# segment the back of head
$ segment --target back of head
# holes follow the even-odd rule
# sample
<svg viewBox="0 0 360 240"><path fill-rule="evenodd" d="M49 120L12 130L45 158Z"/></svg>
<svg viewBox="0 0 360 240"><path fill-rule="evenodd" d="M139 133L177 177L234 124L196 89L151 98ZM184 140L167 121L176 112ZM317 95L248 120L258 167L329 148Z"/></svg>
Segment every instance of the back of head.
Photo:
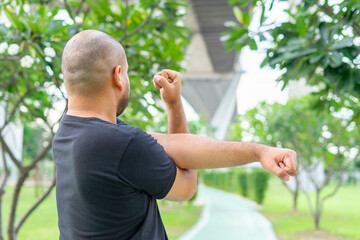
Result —
<svg viewBox="0 0 360 240"><path fill-rule="evenodd" d="M64 75L64 81L67 92L69 96L74 95L78 95L89 96L100 92L104 89L106 85L110 83L116 66L119 65L124 66L126 63L126 58L124 50L119 42L118 42L108 34L95 30L85 30L72 37L67 43L63 51L62 58L62 71Z"/></svg>

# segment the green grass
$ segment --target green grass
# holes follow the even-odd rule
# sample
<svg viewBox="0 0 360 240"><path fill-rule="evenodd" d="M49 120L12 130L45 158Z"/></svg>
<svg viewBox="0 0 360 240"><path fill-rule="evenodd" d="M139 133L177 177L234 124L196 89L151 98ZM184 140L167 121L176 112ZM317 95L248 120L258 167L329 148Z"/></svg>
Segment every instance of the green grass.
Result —
<svg viewBox="0 0 360 240"><path fill-rule="evenodd" d="M298 212L292 212L292 196L279 180L273 178L270 182L269 186L263 206L263 212L271 221L277 234L279 239L309 239L305 237L301 238L301 235L306 235L314 229L314 222L311 216L309 207L305 196L301 193L298 199ZM360 240L360 186L342 186L335 196L325 201L323 213L320 224L320 229L329 234L327 236L338 236L342 239ZM328 186L325 191L330 191L333 186ZM313 238L316 239L324 239L322 238Z"/></svg>
<svg viewBox="0 0 360 240"><path fill-rule="evenodd" d="M201 207L196 206L189 204L186 202L182 203L166 202L166 206L159 202L160 211L169 239L176 239L180 236L193 225L197 222L201 212Z"/></svg>
<svg viewBox="0 0 360 240"><path fill-rule="evenodd" d="M18 237L19 240L28 240L55 239L59 239L59 234L57 226L57 213L55 195L55 190L53 190L49 197L31 214L24 224L20 229ZM17 219L32 205L36 198L35 195L35 189L32 187L24 187L21 192L19 204L17 210ZM3 209L4 214L3 216L5 224L4 232L8 231L7 230L7 222L10 206L11 196L13 188L8 187L5 194L4 198ZM5 239L7 239L7 234L5 234Z"/></svg>
<svg viewBox="0 0 360 240"><path fill-rule="evenodd" d="M55 195L55 190L50 195L30 216L19 231L18 240L46 240L59 239L59 233L57 223L57 213ZM201 208L190 205L185 203L181 205L168 202L166 206L162 207L160 202L161 215L166 229L170 239L175 239L184 232L196 222L200 214ZM24 187L21 192L20 201L17 211L17 217L20 217L32 204L36 198L34 188L30 187ZM13 188L11 187L7 187L2 208L3 212L4 232L7 232L7 220L9 212L11 196ZM7 239L7 234L5 234L5 239Z"/></svg>

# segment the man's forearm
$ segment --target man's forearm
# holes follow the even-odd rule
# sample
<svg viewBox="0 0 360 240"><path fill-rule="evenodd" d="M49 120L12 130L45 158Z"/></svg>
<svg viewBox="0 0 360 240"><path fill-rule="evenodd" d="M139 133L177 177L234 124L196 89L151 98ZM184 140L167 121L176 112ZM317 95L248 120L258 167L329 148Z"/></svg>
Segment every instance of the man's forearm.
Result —
<svg viewBox="0 0 360 240"><path fill-rule="evenodd" d="M166 107L168 119L168 133L190 133L186 119L181 100L181 98L179 98L179 99L176 103L172 104L166 104Z"/></svg>
<svg viewBox="0 0 360 240"><path fill-rule="evenodd" d="M200 169L209 168L216 168L237 166L252 162L259 161L259 153L267 150L268 147L264 145L255 143L248 143L238 142L222 141L195 135L187 134L174 134L166 135L155 133L151 133L164 148L171 158L172 157L178 166L182 168Z"/></svg>

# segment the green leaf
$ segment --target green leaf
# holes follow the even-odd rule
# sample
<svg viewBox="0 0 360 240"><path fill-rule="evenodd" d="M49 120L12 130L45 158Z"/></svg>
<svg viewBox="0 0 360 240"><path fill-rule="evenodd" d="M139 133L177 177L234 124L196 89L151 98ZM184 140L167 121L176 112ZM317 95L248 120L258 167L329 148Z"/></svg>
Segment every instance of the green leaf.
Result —
<svg viewBox="0 0 360 240"><path fill-rule="evenodd" d="M236 7L233 7L233 12L236 18L240 23L244 23L243 16L243 15L239 7L238 6L234 6Z"/></svg>
<svg viewBox="0 0 360 240"><path fill-rule="evenodd" d="M323 43L327 43L329 40L329 29L327 25L327 23L323 22L322 22L319 27L321 39Z"/></svg>
<svg viewBox="0 0 360 240"><path fill-rule="evenodd" d="M249 39L249 46L251 50L257 50L258 48L256 41L253 39Z"/></svg>
<svg viewBox="0 0 360 240"><path fill-rule="evenodd" d="M239 0L229 0L229 5L232 5L237 3L241 1Z"/></svg>
<svg viewBox="0 0 360 240"><path fill-rule="evenodd" d="M310 64L318 63L322 58L324 55L322 54L318 54L314 55L314 56L310 58L309 63L310 61Z"/></svg>
<svg viewBox="0 0 360 240"><path fill-rule="evenodd" d="M29 51L32 58L36 58L36 51L32 45L29 46Z"/></svg>
<svg viewBox="0 0 360 240"><path fill-rule="evenodd" d="M342 63L342 55L340 53L336 52L335 52L331 55L329 55L330 61L330 65L332 68L336 68L340 66Z"/></svg>
<svg viewBox="0 0 360 240"><path fill-rule="evenodd" d="M260 24L261 26L264 22L266 18L265 19L265 14L266 8L263 2L261 5L262 6L262 10L260 20Z"/></svg>
<svg viewBox="0 0 360 240"><path fill-rule="evenodd" d="M65 30L68 26L69 25L63 25L63 21L61 20L55 20L51 22L50 22L47 27L46 32L45 30L44 34L49 35L53 35L57 33Z"/></svg>
<svg viewBox="0 0 360 240"><path fill-rule="evenodd" d="M14 14L13 13L11 10L7 9L4 10L6 16L10 22L11 22L13 26L21 31L24 31L25 30L25 26L19 19L19 17Z"/></svg>
<svg viewBox="0 0 360 240"><path fill-rule="evenodd" d="M251 21L251 16L249 12L245 12L243 15L243 24L247 26L249 26Z"/></svg>
<svg viewBox="0 0 360 240"><path fill-rule="evenodd" d="M343 38L343 39L332 44L330 47L331 50L336 50L347 47L353 46L353 42L354 38L353 37L349 37L347 38Z"/></svg>
<svg viewBox="0 0 360 240"><path fill-rule="evenodd" d="M296 58L305 56L313 53L317 51L317 48L307 48L292 52L286 52L278 57L270 61L271 66L272 65L276 65L274 64L280 63L285 60L289 60L294 59Z"/></svg>
<svg viewBox="0 0 360 240"><path fill-rule="evenodd" d="M307 29L307 27L305 21L305 16L300 16L297 18L296 25L296 26L300 36L305 37L306 37Z"/></svg>

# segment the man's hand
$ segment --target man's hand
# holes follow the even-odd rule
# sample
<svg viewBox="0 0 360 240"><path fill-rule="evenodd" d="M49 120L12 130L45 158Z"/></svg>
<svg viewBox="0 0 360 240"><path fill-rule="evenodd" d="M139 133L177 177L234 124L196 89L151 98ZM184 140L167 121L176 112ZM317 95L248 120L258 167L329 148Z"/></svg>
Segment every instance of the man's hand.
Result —
<svg viewBox="0 0 360 240"><path fill-rule="evenodd" d="M168 115L168 133L189 133L189 130L186 119L180 96L181 82L181 73L171 70L165 69L158 73L154 76L153 81L155 88L160 89L161 96L166 106L166 110Z"/></svg>
<svg viewBox="0 0 360 240"><path fill-rule="evenodd" d="M297 173L297 167L296 152L292 150L288 149L268 147L262 151L259 156L259 160L263 168L273 173L284 181L288 181L291 177L288 175L295 176Z"/></svg>
<svg viewBox="0 0 360 240"><path fill-rule="evenodd" d="M162 99L164 103L170 105L179 103L181 100L180 95L181 81L181 77L182 77L180 73L172 70L165 69L155 75L153 79L153 83L155 87L155 88L160 89Z"/></svg>

